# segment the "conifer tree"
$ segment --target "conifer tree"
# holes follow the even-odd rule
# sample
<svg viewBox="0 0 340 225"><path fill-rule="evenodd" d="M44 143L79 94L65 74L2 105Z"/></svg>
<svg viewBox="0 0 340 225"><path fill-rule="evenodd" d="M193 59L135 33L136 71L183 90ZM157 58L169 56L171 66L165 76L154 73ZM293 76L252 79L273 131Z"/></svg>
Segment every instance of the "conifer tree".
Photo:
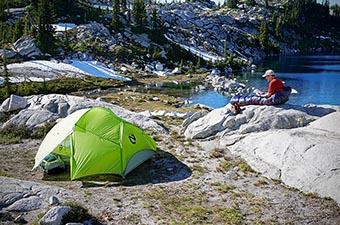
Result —
<svg viewBox="0 0 340 225"><path fill-rule="evenodd" d="M268 9L269 5L269 1L267 0L265 0L265 5Z"/></svg>
<svg viewBox="0 0 340 225"><path fill-rule="evenodd" d="M238 3L238 0L228 0L227 3L227 7L230 8L236 8Z"/></svg>
<svg viewBox="0 0 340 225"><path fill-rule="evenodd" d="M121 27L119 19L120 9L121 11L120 7L120 3L119 0L112 0L112 13L111 28L116 31L118 31L120 28Z"/></svg>
<svg viewBox="0 0 340 225"><path fill-rule="evenodd" d="M224 44L223 49L223 53L225 60L227 57L227 49L228 51L227 46L227 42L225 39L224 41L223 45Z"/></svg>
<svg viewBox="0 0 340 225"><path fill-rule="evenodd" d="M159 26L158 15L156 8L153 8L152 13L151 21L152 29L156 31L159 30Z"/></svg>
<svg viewBox="0 0 340 225"><path fill-rule="evenodd" d="M201 57L197 57L196 69L197 69L201 68L202 64L201 59Z"/></svg>
<svg viewBox="0 0 340 225"><path fill-rule="evenodd" d="M144 0L134 0L133 5L133 9L132 13L135 25L135 28L137 32L143 32L145 29L147 20L145 4L144 5Z"/></svg>
<svg viewBox="0 0 340 225"><path fill-rule="evenodd" d="M39 0L31 0L31 5L34 11L35 9L37 11L39 3Z"/></svg>
<svg viewBox="0 0 340 225"><path fill-rule="evenodd" d="M55 40L53 36L54 31L52 26L54 14L53 13L53 6L49 0L39 0L38 7L38 9L36 17L38 29L36 34L37 44L41 51L50 53L54 50L55 44Z"/></svg>
<svg viewBox="0 0 340 225"><path fill-rule="evenodd" d="M5 0L1 0L0 3L0 22L4 22L6 19L6 13L5 11L6 7Z"/></svg>
<svg viewBox="0 0 340 225"><path fill-rule="evenodd" d="M282 27L282 21L281 17L278 17L275 22L275 35L280 38L281 37L282 37L281 29Z"/></svg>
<svg viewBox="0 0 340 225"><path fill-rule="evenodd" d="M268 31L267 24L264 22L262 22L260 28L259 40L261 47L264 51L267 51L268 49Z"/></svg>
<svg viewBox="0 0 340 225"><path fill-rule="evenodd" d="M15 23L12 39L12 42L14 42L18 39L23 35L24 27L24 20L21 19L19 20Z"/></svg>
<svg viewBox="0 0 340 225"><path fill-rule="evenodd" d="M24 24L23 33L25 35L29 35L31 34L30 21L29 22L28 16L25 16L24 20Z"/></svg>
<svg viewBox="0 0 340 225"><path fill-rule="evenodd" d="M179 69L182 70L184 65L183 59L182 58L179 65Z"/></svg>
<svg viewBox="0 0 340 225"><path fill-rule="evenodd" d="M329 15L330 4L329 0L325 0L324 5L324 6L326 10L326 14Z"/></svg>
<svg viewBox="0 0 340 225"><path fill-rule="evenodd" d="M6 97L9 97L11 93L10 82L10 75L8 71L7 65L7 61L6 57L3 57L2 59L3 69L3 73L4 83L3 83L5 87L6 93L5 92Z"/></svg>
<svg viewBox="0 0 340 225"><path fill-rule="evenodd" d="M332 12L332 14L336 17L340 17L340 6L337 4L331 6Z"/></svg>
<svg viewBox="0 0 340 225"><path fill-rule="evenodd" d="M125 0L121 0L120 5L121 5L121 9L120 7L122 13L124 13L127 9L127 1Z"/></svg>
<svg viewBox="0 0 340 225"><path fill-rule="evenodd" d="M256 1L254 0L246 0L246 4L249 6L255 6L256 5Z"/></svg>

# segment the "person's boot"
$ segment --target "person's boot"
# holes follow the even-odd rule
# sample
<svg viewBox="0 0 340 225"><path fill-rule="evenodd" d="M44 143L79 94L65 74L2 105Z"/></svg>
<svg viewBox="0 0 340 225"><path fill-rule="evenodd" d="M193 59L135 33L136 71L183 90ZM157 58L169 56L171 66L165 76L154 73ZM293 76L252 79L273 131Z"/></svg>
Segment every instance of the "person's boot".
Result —
<svg viewBox="0 0 340 225"><path fill-rule="evenodd" d="M233 104L231 107L231 111L233 115L235 115L239 114L241 110L239 105L237 104Z"/></svg>

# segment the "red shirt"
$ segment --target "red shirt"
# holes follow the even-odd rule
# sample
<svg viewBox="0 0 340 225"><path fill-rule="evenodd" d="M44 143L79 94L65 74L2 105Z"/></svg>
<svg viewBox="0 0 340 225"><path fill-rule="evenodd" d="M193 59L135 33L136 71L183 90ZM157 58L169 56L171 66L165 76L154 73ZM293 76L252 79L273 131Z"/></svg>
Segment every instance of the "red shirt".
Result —
<svg viewBox="0 0 340 225"><path fill-rule="evenodd" d="M274 79L270 81L268 88L269 97L276 93L284 90L284 86L283 82L279 79L278 78L274 78Z"/></svg>

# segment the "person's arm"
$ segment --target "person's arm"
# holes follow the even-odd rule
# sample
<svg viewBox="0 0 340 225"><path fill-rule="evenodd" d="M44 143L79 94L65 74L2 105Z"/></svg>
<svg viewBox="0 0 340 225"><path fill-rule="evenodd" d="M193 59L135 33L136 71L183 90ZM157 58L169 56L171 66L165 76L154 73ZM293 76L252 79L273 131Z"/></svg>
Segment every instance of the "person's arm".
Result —
<svg viewBox="0 0 340 225"><path fill-rule="evenodd" d="M255 94L260 97L264 97L267 98L271 96L271 94L269 92L261 93L260 94L259 92Z"/></svg>
<svg viewBox="0 0 340 225"><path fill-rule="evenodd" d="M257 96L262 97L268 98L270 97L275 93L274 86L273 87L274 83L272 82L270 82L268 87L268 91L264 93L256 93Z"/></svg>

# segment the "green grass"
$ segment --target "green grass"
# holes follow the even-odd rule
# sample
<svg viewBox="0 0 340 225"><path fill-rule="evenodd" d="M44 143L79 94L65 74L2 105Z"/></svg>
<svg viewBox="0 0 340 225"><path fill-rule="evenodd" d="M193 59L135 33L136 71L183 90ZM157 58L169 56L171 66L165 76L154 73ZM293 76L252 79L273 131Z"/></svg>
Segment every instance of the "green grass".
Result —
<svg viewBox="0 0 340 225"><path fill-rule="evenodd" d="M259 180L255 182L254 181L254 185L258 187L263 186L269 185L269 184L266 180L260 179L262 180Z"/></svg>
<svg viewBox="0 0 340 225"><path fill-rule="evenodd" d="M51 94L49 93L64 94L79 91L91 90L100 88L101 89L105 89L115 87L119 87L123 86L123 82L115 80L109 79L100 78L92 77L85 77L81 79L75 78L61 77L61 78L44 82L25 82L18 84L11 84L10 86L11 94L22 96L34 95L39 94ZM6 96L6 87L2 86L0 88L0 101L4 100L9 96Z"/></svg>
<svg viewBox="0 0 340 225"><path fill-rule="evenodd" d="M47 211L46 212L42 212L37 214L35 218L32 222L31 225L40 225L39 221L40 221L43 216L44 216Z"/></svg>
<svg viewBox="0 0 340 225"><path fill-rule="evenodd" d="M240 158L232 158L228 156L224 156L224 158L215 169L219 172L225 173L236 167L237 167L242 171L245 173L255 173L255 172L245 161ZM218 152L216 153L217 149L213 151L215 157L218 153Z"/></svg>
<svg viewBox="0 0 340 225"><path fill-rule="evenodd" d="M14 144L19 143L24 139L30 138L37 139L43 138L55 124L54 122L52 123L47 123L40 127L34 130L33 132L29 130L26 126L22 125L16 126L18 125L11 124L1 129L0 130L0 144Z"/></svg>
<svg viewBox="0 0 340 225"><path fill-rule="evenodd" d="M197 175L201 176L206 173L207 169L206 167L199 165L201 164L196 163L192 165L192 170L195 172L197 172Z"/></svg>
<svg viewBox="0 0 340 225"><path fill-rule="evenodd" d="M219 158L223 157L224 153L224 150L222 149L214 148L211 152L209 156L211 158Z"/></svg>
<svg viewBox="0 0 340 225"><path fill-rule="evenodd" d="M245 172L249 172L253 173L255 172L246 162L242 161L238 163L238 165L241 171Z"/></svg>
<svg viewBox="0 0 340 225"><path fill-rule="evenodd" d="M65 224L73 222L82 222L86 220L88 220L92 218L88 211L85 207L80 204L76 202L66 202L65 205L70 207L71 209L68 214L64 216L62 220L62 224Z"/></svg>
<svg viewBox="0 0 340 225"><path fill-rule="evenodd" d="M149 211L150 215L156 215L165 220L164 224L231 224L235 225L240 224L244 224L244 217L241 211L237 208L229 208L221 206L211 205L208 204L207 192L202 192L193 187L186 186L181 188L181 192L172 193L172 191L161 188L148 192L143 196L147 198L143 200L148 203L145 208ZM155 203L158 207L152 207Z"/></svg>
<svg viewBox="0 0 340 225"><path fill-rule="evenodd" d="M22 139L26 138L30 138L31 133L30 132L25 126L18 126L11 124L0 130L0 144L12 144L19 143Z"/></svg>
<svg viewBox="0 0 340 225"><path fill-rule="evenodd" d="M235 186L226 184L218 183L213 183L212 185L217 192L218 190L218 192L223 194L226 193L227 193L232 190L235 189Z"/></svg>
<svg viewBox="0 0 340 225"><path fill-rule="evenodd" d="M8 176L8 173L6 171L0 170L0 176Z"/></svg>
<svg viewBox="0 0 340 225"><path fill-rule="evenodd" d="M225 173L229 171L233 168L234 164L232 162L224 160L225 161L221 161L217 167L216 170L219 172Z"/></svg>

